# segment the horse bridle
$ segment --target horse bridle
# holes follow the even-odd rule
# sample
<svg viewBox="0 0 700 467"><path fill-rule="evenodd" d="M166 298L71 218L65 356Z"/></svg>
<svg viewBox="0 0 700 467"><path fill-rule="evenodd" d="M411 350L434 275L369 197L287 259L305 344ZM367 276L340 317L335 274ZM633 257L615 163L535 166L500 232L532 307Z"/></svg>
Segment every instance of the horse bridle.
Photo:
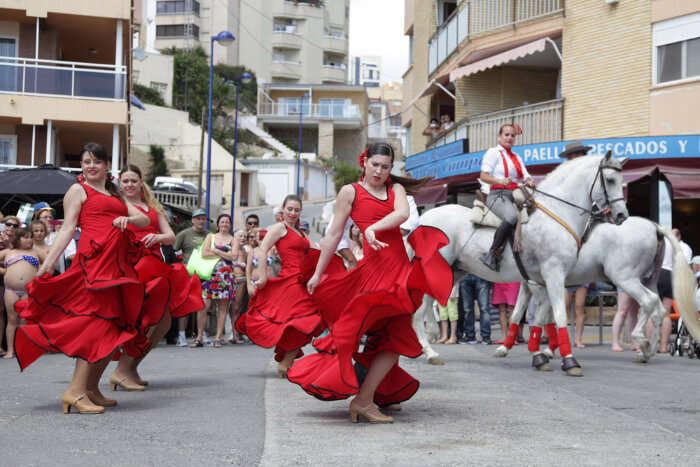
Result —
<svg viewBox="0 0 700 467"><path fill-rule="evenodd" d="M624 201L624 197L610 199L603 175L603 169L609 169L621 172L621 168L605 164L607 158L602 158L595 177L589 191L589 198L591 202L592 209L588 211L593 220L601 221L606 220L609 222L613 223L611 207L615 202ZM603 189L605 204L603 208L599 208L593 199L592 196L593 189L598 178L600 178L600 183Z"/></svg>

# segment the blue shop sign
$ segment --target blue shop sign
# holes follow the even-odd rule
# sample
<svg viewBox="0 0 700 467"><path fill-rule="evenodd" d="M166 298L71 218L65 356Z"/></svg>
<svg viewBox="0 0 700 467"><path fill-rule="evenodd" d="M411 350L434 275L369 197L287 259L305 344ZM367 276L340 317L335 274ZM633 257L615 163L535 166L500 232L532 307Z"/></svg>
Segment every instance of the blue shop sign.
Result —
<svg viewBox="0 0 700 467"><path fill-rule="evenodd" d="M617 157L629 157L633 159L696 158L700 158L700 135L674 135L672 136L661 136L597 139L583 140L584 145L593 147L588 154L603 154L609 150ZM418 178L431 175L438 179L456 175L474 173L480 171L481 161L485 151L455 155L451 157L437 157L435 153L438 149L455 144L450 144L408 157L406 161L406 168L411 175ZM528 145L514 146L513 150L520 155L528 166L560 163L565 161L557 156L564 150L565 145L571 141L541 143ZM439 155L444 156L441 151Z"/></svg>

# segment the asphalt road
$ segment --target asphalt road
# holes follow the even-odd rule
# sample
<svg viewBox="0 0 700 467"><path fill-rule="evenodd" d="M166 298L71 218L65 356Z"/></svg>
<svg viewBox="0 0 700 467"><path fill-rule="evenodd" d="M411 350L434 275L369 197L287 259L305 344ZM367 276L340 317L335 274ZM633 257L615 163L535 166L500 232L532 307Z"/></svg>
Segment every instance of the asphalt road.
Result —
<svg viewBox="0 0 700 467"><path fill-rule="evenodd" d="M401 359L402 365L422 382L420 390L403 408L392 425L351 424L347 409L348 401L321 402L305 394L297 386L276 377L270 351L246 344L221 348L192 349L160 346L143 362L142 375L152 382L146 392L110 392L103 380L102 392L119 400L119 406L102 415L62 415L59 398L71 375L73 360L57 355L43 357L21 375L15 362L0 359L0 465L16 466L247 465L507 465L695 465L700 457L700 422L696 388L700 387L700 361L659 355L646 365L634 364L632 352L612 353L608 347L590 346L576 353L586 375L581 378L566 377L558 368L558 359L552 373L535 373L524 345L517 346L505 360L492 357L495 346L469 345L437 346L446 366L429 366L424 359Z"/></svg>

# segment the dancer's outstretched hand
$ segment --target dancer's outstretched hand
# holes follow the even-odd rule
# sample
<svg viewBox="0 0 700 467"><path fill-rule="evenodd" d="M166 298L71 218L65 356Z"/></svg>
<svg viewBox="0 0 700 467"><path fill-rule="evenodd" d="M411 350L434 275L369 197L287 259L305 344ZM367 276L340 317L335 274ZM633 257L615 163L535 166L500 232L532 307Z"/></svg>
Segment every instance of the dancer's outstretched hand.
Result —
<svg viewBox="0 0 700 467"><path fill-rule="evenodd" d="M375 250L380 250L380 249L388 246L388 244L380 241L376 239L376 234L371 228L367 228L364 233L364 237L368 244Z"/></svg>

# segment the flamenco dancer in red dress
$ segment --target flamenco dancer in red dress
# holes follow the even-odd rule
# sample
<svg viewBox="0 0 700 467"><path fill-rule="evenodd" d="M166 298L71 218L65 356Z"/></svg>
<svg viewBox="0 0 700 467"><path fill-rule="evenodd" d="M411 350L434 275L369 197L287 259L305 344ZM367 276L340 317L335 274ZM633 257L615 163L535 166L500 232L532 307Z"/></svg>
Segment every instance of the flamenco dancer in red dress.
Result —
<svg viewBox="0 0 700 467"><path fill-rule="evenodd" d="M147 186L144 185L140 168L129 163L120 173L120 188L125 199L149 218L149 224L143 228L131 225L127 227L144 246L144 253L138 263L134 266L140 281L147 282L160 277L168 279L170 291L167 309L159 323L149 331L148 338L151 344L150 350L157 345L169 330L172 317L179 318L204 308L200 279L195 275L190 276L182 264L169 265L163 261L159 245L172 245L175 241L175 235L170 226L164 208L153 196ZM136 368L144 357L136 358L126 353L121 353L117 367L108 380L113 391L118 387L128 391L143 391L149 383L141 379Z"/></svg>
<svg viewBox="0 0 700 467"><path fill-rule="evenodd" d="M300 348L307 344L325 329L318 307L311 299L301 279L306 256L310 253L310 242L298 228L302 205L301 198L290 194L285 198L282 206L283 212L283 221L275 224L267 231L258 255L253 257L253 267L260 276L259 280L254 283L256 290L249 302L248 311L237 320L236 327L239 332L246 334L256 344L266 348L275 347L275 359L279 362L278 375L283 378L296 357L301 355ZM278 278L267 279L267 254L274 245L281 258L282 266Z"/></svg>
<svg viewBox="0 0 700 467"><path fill-rule="evenodd" d="M89 143L82 149L80 182L70 187L63 200L65 218L64 223L36 277L27 287L29 299L18 302L17 307L21 317L29 323L18 328L15 344L17 359L22 370L45 353L63 353L77 360L71 382L61 398L64 414L74 407L81 413L104 413L104 405L116 405L114 401L105 398L98 389L99 380L113 353L119 347L137 359L150 347L144 331L159 322L164 311L168 294L168 282L160 279L145 284L139 281L133 265L137 261L139 245L126 229L129 224L144 228L149 222L148 217L121 197L116 186L110 181L108 156L101 144ZM47 275L54 270L54 264L72 237L78 224L82 229L76 257L68 271L54 278Z"/></svg>
<svg viewBox="0 0 700 467"><path fill-rule="evenodd" d="M287 374L289 380L300 385L308 393L322 400L345 399L355 394L349 408L352 422L357 422L360 415L374 423L393 422L393 418L382 414L374 404L386 406L406 401L418 390L419 382L398 366L399 355L418 357L421 353L421 346L412 327L412 315L426 292L445 304L452 288L452 271L437 251L449 241L442 232L433 228L420 227L408 238L416 253L414 260L409 262L399 227L410 216L406 192L416 192L427 180L390 176L394 158L393 148L387 143L375 143L361 156L360 165L364 168L362 181L342 187L337 198L333 222L321 243L322 250L315 272L307 284L308 291L319 306L330 331L329 335L313 342L319 352L296 361ZM364 233L365 255L356 268L341 274L331 274L321 279L341 237L348 216ZM360 340L365 333L368 338L363 350L359 352Z"/></svg>

